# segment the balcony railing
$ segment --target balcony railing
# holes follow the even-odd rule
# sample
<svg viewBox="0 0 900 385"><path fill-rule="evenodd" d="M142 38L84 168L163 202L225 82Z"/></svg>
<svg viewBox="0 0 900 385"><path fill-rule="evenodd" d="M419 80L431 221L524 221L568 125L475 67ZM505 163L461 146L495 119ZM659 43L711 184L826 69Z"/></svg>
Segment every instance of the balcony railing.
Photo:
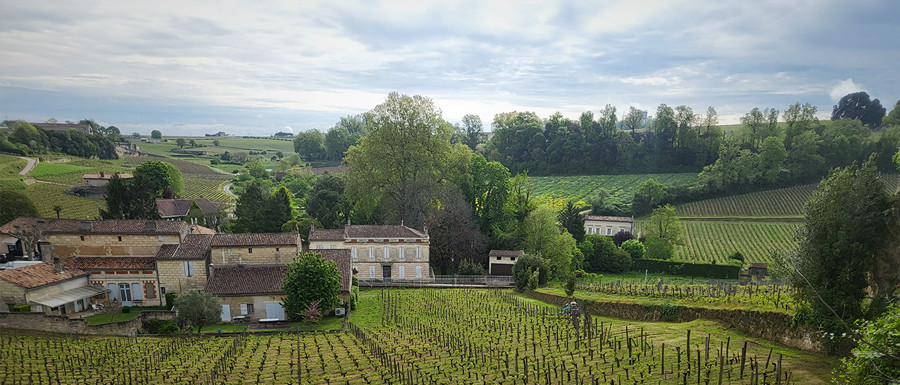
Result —
<svg viewBox="0 0 900 385"><path fill-rule="evenodd" d="M385 280L374 278L368 278L358 277L361 286L378 287L442 287L447 286L452 287L457 286L461 287L468 286L503 287L513 286L514 282L511 276L457 276L436 276L427 278L395 279Z"/></svg>

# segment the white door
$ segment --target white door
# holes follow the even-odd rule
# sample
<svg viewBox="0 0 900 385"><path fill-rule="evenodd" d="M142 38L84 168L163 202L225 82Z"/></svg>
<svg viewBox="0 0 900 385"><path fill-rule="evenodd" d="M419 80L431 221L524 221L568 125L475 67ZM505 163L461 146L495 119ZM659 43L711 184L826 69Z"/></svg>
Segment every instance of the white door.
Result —
<svg viewBox="0 0 900 385"><path fill-rule="evenodd" d="M230 322L231 320L230 305L226 304L222 304L221 316L221 320L224 322Z"/></svg>
<svg viewBox="0 0 900 385"><path fill-rule="evenodd" d="M284 310L280 302L270 302L265 304L266 308L266 318L271 319L285 320L285 315Z"/></svg>
<svg viewBox="0 0 900 385"><path fill-rule="evenodd" d="M133 306L132 302L131 285L127 283L119 283L119 298L121 302L122 306Z"/></svg>

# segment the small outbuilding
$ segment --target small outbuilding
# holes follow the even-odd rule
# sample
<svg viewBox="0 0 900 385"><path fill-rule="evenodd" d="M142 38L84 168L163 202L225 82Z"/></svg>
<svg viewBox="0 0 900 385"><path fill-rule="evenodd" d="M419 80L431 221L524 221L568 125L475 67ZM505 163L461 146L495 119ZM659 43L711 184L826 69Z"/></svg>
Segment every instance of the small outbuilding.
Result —
<svg viewBox="0 0 900 385"><path fill-rule="evenodd" d="M518 258L524 255L524 250L491 250L489 254L489 273L493 276L512 276L512 269Z"/></svg>

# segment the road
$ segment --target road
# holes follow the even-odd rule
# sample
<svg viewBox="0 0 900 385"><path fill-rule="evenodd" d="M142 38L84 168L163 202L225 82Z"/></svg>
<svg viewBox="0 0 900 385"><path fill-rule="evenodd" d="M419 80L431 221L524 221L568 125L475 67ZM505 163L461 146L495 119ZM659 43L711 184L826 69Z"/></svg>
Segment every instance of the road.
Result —
<svg viewBox="0 0 900 385"><path fill-rule="evenodd" d="M27 164L19 174L20 175L26 175L32 171L37 164L37 160L32 158L22 157L19 158L26 160Z"/></svg>
<svg viewBox="0 0 900 385"><path fill-rule="evenodd" d="M224 186L223 187L224 192L229 195L235 198L239 198L235 194L230 191L232 190L230 190L233 183L231 181Z"/></svg>

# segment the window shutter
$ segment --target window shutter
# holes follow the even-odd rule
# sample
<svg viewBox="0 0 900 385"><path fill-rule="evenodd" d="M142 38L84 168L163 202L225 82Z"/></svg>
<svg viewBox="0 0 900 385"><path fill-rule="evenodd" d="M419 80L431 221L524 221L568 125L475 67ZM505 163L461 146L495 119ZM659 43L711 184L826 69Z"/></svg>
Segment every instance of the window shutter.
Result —
<svg viewBox="0 0 900 385"><path fill-rule="evenodd" d="M140 283L133 283L131 284L132 288L132 295L134 300L142 300L142 293Z"/></svg>

